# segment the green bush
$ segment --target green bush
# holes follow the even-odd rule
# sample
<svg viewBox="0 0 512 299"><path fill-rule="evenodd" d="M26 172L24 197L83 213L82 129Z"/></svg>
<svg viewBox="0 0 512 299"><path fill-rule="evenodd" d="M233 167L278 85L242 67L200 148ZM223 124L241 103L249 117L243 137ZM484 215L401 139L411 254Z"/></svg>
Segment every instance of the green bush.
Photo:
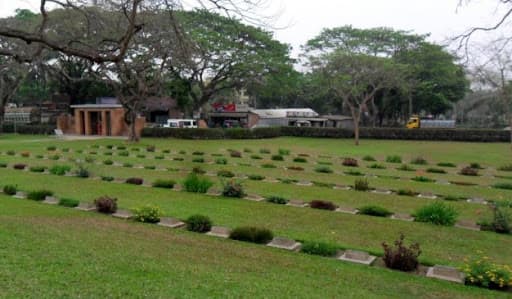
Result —
<svg viewBox="0 0 512 299"><path fill-rule="evenodd" d="M435 180L427 177L421 176L417 176L411 179L412 180L418 182L435 182Z"/></svg>
<svg viewBox="0 0 512 299"><path fill-rule="evenodd" d="M415 168L412 167L406 164L402 164L401 166L397 168L397 170L404 171L415 171Z"/></svg>
<svg viewBox="0 0 512 299"><path fill-rule="evenodd" d="M142 159L146 158L146 155L142 154L140 154L135 157Z"/></svg>
<svg viewBox="0 0 512 299"><path fill-rule="evenodd" d="M172 152L168 149L164 150L161 152L165 154L169 154Z"/></svg>
<svg viewBox="0 0 512 299"><path fill-rule="evenodd" d="M212 222L209 217L201 215L191 215L186 221L186 226L188 231L196 232L201 233L205 233L211 230L212 224Z"/></svg>
<svg viewBox="0 0 512 299"><path fill-rule="evenodd" d="M437 164L437 166L442 167L446 167L453 168L457 167L457 165L453 163L449 162L441 162Z"/></svg>
<svg viewBox="0 0 512 299"><path fill-rule="evenodd" d="M326 166L319 166L315 168L315 171L319 173L333 173L333 171L330 167Z"/></svg>
<svg viewBox="0 0 512 299"><path fill-rule="evenodd" d="M207 193L209 188L213 186L213 182L206 178L200 177L195 173L190 173L186 178L183 183L183 184L185 191L189 192L198 193Z"/></svg>
<svg viewBox="0 0 512 299"><path fill-rule="evenodd" d="M297 157L293 159L293 162L300 163L307 163L307 159L302 157Z"/></svg>
<svg viewBox="0 0 512 299"><path fill-rule="evenodd" d="M374 163L374 164L369 165L368 168L375 169L386 169L386 166L385 166L381 164Z"/></svg>
<svg viewBox="0 0 512 299"><path fill-rule="evenodd" d="M279 150L278 148L278 154L282 156L285 156L290 155L290 150L286 149L284 149L280 148Z"/></svg>
<svg viewBox="0 0 512 299"><path fill-rule="evenodd" d="M57 149L56 146L48 146L47 149L47 151L55 151Z"/></svg>
<svg viewBox="0 0 512 299"><path fill-rule="evenodd" d="M367 179L357 179L355 180L354 189L357 191L366 191L370 190L369 183Z"/></svg>
<svg viewBox="0 0 512 299"><path fill-rule="evenodd" d="M359 214L372 216L381 217L388 217L392 215L393 213L386 209L382 207L373 205L369 205L361 207L357 210L359 210Z"/></svg>
<svg viewBox="0 0 512 299"><path fill-rule="evenodd" d="M443 169L435 168L428 168L426 171L429 173L444 174L448 173Z"/></svg>
<svg viewBox="0 0 512 299"><path fill-rule="evenodd" d="M458 214L458 213L454 208L439 201L435 202L422 207L416 211L414 215L415 221L420 222L425 222L435 224L435 225L452 226L455 224Z"/></svg>
<svg viewBox="0 0 512 299"><path fill-rule="evenodd" d="M127 157L129 156L129 152L127 151L121 151L117 154L120 156Z"/></svg>
<svg viewBox="0 0 512 299"><path fill-rule="evenodd" d="M364 176L365 174L359 171L355 170L347 170L349 171L344 171L344 174L351 176Z"/></svg>
<svg viewBox="0 0 512 299"><path fill-rule="evenodd" d="M145 223L156 223L160 222L160 218L162 215L161 208L149 205L148 205L141 207L133 210L134 216L134 220Z"/></svg>
<svg viewBox="0 0 512 299"><path fill-rule="evenodd" d="M60 155L56 155L58 154L49 156L50 161L51 160L55 160L55 161L60 159Z"/></svg>
<svg viewBox="0 0 512 299"><path fill-rule="evenodd" d="M397 191L398 196L399 195L406 196L416 196L418 193L410 189L401 189Z"/></svg>
<svg viewBox="0 0 512 299"><path fill-rule="evenodd" d="M114 177L110 176L103 176L101 177L102 181L110 182L114 181Z"/></svg>
<svg viewBox="0 0 512 299"><path fill-rule="evenodd" d="M428 161L422 157L417 157L413 159L412 159L410 163L412 164L419 165L427 165L428 163Z"/></svg>
<svg viewBox="0 0 512 299"><path fill-rule="evenodd" d="M5 168L9 165L8 164L4 162L0 162L0 168Z"/></svg>
<svg viewBox="0 0 512 299"><path fill-rule="evenodd" d="M197 163L203 163L205 162L204 158L196 158L192 160L192 162Z"/></svg>
<svg viewBox="0 0 512 299"><path fill-rule="evenodd" d="M75 171L75 175L79 178L89 178L90 176L90 171L82 165L79 165L77 170Z"/></svg>
<svg viewBox="0 0 512 299"><path fill-rule="evenodd" d="M259 150L260 154L269 154L272 152L268 149L263 148Z"/></svg>
<svg viewBox="0 0 512 299"><path fill-rule="evenodd" d="M104 155L107 156L112 156L113 154L113 152L105 152Z"/></svg>
<svg viewBox="0 0 512 299"><path fill-rule="evenodd" d="M216 164L221 165L227 165L228 161L226 158L217 158L215 161Z"/></svg>
<svg viewBox="0 0 512 299"><path fill-rule="evenodd" d="M244 151L246 153L252 153L253 152L252 149L248 148L244 148L243 152Z"/></svg>
<svg viewBox="0 0 512 299"><path fill-rule="evenodd" d="M60 200L59 198L59 203L57 203L61 206L72 208L79 206L80 202L78 200L69 198L61 198Z"/></svg>
<svg viewBox="0 0 512 299"><path fill-rule="evenodd" d="M236 175L234 173L228 170L220 170L217 172L217 176L222 177L228 178L232 178Z"/></svg>
<svg viewBox="0 0 512 299"><path fill-rule="evenodd" d="M106 160L104 160L103 163L105 165L113 165L114 162L112 160L108 159Z"/></svg>
<svg viewBox="0 0 512 299"><path fill-rule="evenodd" d="M476 257L471 260L466 262L462 268L465 276L465 282L469 285L473 285L490 289L506 289L512 286L512 269L508 266L498 265L490 261L488 257Z"/></svg>
<svg viewBox="0 0 512 299"><path fill-rule="evenodd" d="M250 175L247 177L251 180L257 181L261 181L265 179L265 176L259 175Z"/></svg>
<svg viewBox="0 0 512 299"><path fill-rule="evenodd" d="M500 189L508 190L512 190L512 183L507 183L503 182L501 183L497 183L493 185L493 188Z"/></svg>
<svg viewBox="0 0 512 299"><path fill-rule="evenodd" d="M498 170L503 171L511 172L512 170L512 164L506 164L508 165L504 165L498 168Z"/></svg>
<svg viewBox="0 0 512 299"><path fill-rule="evenodd" d="M184 158L178 157L173 158L174 161L184 161Z"/></svg>
<svg viewBox="0 0 512 299"><path fill-rule="evenodd" d="M142 185L144 181L142 180L144 179L140 178L132 177L134 178L130 178L126 179L125 183L133 185Z"/></svg>
<svg viewBox="0 0 512 299"><path fill-rule="evenodd" d="M499 204L492 206L492 220L485 220L478 222L481 226L482 230L491 231L504 234L508 234L512 232L512 215L507 206Z"/></svg>
<svg viewBox="0 0 512 299"><path fill-rule="evenodd" d="M322 200L312 200L309 205L310 205L311 208L316 209L328 210L333 211L337 209L337 207L333 202Z"/></svg>
<svg viewBox="0 0 512 299"><path fill-rule="evenodd" d="M257 155L251 155L250 158L256 160L260 160L263 158L261 156Z"/></svg>
<svg viewBox="0 0 512 299"><path fill-rule="evenodd" d="M242 198L246 195L244 191L244 189L241 183L233 180L223 183L223 188L222 195L226 197L237 198Z"/></svg>
<svg viewBox="0 0 512 299"><path fill-rule="evenodd" d="M386 162L391 163L402 163L402 160L400 156L396 155L390 155L392 156L387 156L386 158Z"/></svg>
<svg viewBox="0 0 512 299"><path fill-rule="evenodd" d="M395 241L393 247L384 242L382 244L384 250L384 254L383 259L387 268L398 270L407 272L412 271L417 269L419 264L418 258L421 253L420 247L418 243L411 244L409 247L405 246L404 241L405 238L403 234L401 234L399 240Z"/></svg>
<svg viewBox="0 0 512 299"><path fill-rule="evenodd" d="M332 257L336 255L338 251L339 248L335 245L329 244L330 243L319 242L315 242L307 241L309 242L304 242L301 248L301 252L312 255L317 255L327 257Z"/></svg>
<svg viewBox="0 0 512 299"><path fill-rule="evenodd" d="M264 164L262 164L261 167L264 168L268 169L277 168L274 164L266 163Z"/></svg>
<svg viewBox="0 0 512 299"><path fill-rule="evenodd" d="M11 150L9 150L5 153L10 156L14 156L15 155L15 151Z"/></svg>
<svg viewBox="0 0 512 299"><path fill-rule="evenodd" d="M469 167L475 169L484 169L479 163L473 162L474 163L470 163Z"/></svg>
<svg viewBox="0 0 512 299"><path fill-rule="evenodd" d="M376 160L373 156L369 155L367 155L363 157L362 160L364 161L371 162L375 162Z"/></svg>
<svg viewBox="0 0 512 299"><path fill-rule="evenodd" d="M154 157L154 159L159 160L164 160L165 158L166 157L162 155L158 155Z"/></svg>
<svg viewBox="0 0 512 299"><path fill-rule="evenodd" d="M7 195L11 195L11 196L16 194L17 192L17 186L13 185L5 185L3 188L3 193Z"/></svg>
<svg viewBox="0 0 512 299"><path fill-rule="evenodd" d="M93 163L95 162L95 158L90 156L88 156L84 158L85 162L88 163Z"/></svg>
<svg viewBox="0 0 512 299"><path fill-rule="evenodd" d="M204 154L204 152L199 151L196 151L192 152L192 155L199 156L203 156Z"/></svg>
<svg viewBox="0 0 512 299"><path fill-rule="evenodd" d="M247 227L238 227L233 230L230 234L230 239L247 242L250 242L260 244L265 244L269 242L273 239L273 232L268 229L264 228L245 226Z"/></svg>
<svg viewBox="0 0 512 299"><path fill-rule="evenodd" d="M61 176L65 175L66 173L67 172L71 170L71 167L67 165L53 165L49 170L50 173L54 175L58 175Z"/></svg>
<svg viewBox="0 0 512 299"><path fill-rule="evenodd" d="M201 167L193 167L192 172L196 174L204 174L207 172Z"/></svg>
<svg viewBox="0 0 512 299"><path fill-rule="evenodd" d="M33 166L28 169L32 172L38 173L41 173L45 171L46 167L42 166Z"/></svg>
<svg viewBox="0 0 512 299"><path fill-rule="evenodd" d="M115 147L112 145L106 145L106 148L108 149L112 149Z"/></svg>
<svg viewBox="0 0 512 299"><path fill-rule="evenodd" d="M272 155L271 160L276 161L284 161L284 157L281 155Z"/></svg>
<svg viewBox="0 0 512 299"><path fill-rule="evenodd" d="M38 201L43 201L48 196L52 196L53 194L53 192L48 190L39 190L35 191L32 191L27 194L27 198L31 200Z"/></svg>
<svg viewBox="0 0 512 299"><path fill-rule="evenodd" d="M174 188L174 187L176 183L174 180L168 180L160 179L153 182L152 186L156 188L161 188L170 189Z"/></svg>
<svg viewBox="0 0 512 299"><path fill-rule="evenodd" d="M319 165L323 165L330 166L334 164L332 162L324 161L318 161L317 164Z"/></svg>
<svg viewBox="0 0 512 299"><path fill-rule="evenodd" d="M464 167L464 168L460 170L459 174L461 175L468 176L478 176L478 168L475 168L470 166L468 167Z"/></svg>
<svg viewBox="0 0 512 299"><path fill-rule="evenodd" d="M145 164L144 169L151 170L155 170L156 168L156 166L154 165L146 165Z"/></svg>
<svg viewBox="0 0 512 299"><path fill-rule="evenodd" d="M283 205L288 203L288 200L282 197L278 196L271 196L266 198L266 201L270 203L279 204Z"/></svg>
<svg viewBox="0 0 512 299"><path fill-rule="evenodd" d="M242 158L242 153L238 151L234 150L231 150L230 152L230 156L234 158Z"/></svg>
<svg viewBox="0 0 512 299"><path fill-rule="evenodd" d="M123 163L123 167L128 168L132 168L133 166L133 164L126 162L127 163Z"/></svg>
<svg viewBox="0 0 512 299"><path fill-rule="evenodd" d="M111 214L116 212L117 210L117 198L112 198L107 196L103 196L98 198L94 200L94 203L98 212L107 214Z"/></svg>
<svg viewBox="0 0 512 299"><path fill-rule="evenodd" d="M337 185L333 183L320 182L316 181L312 181L313 185L318 187L329 188L333 188Z"/></svg>
<svg viewBox="0 0 512 299"><path fill-rule="evenodd" d="M122 146L117 146L116 149L119 150L126 150L126 146L120 145Z"/></svg>

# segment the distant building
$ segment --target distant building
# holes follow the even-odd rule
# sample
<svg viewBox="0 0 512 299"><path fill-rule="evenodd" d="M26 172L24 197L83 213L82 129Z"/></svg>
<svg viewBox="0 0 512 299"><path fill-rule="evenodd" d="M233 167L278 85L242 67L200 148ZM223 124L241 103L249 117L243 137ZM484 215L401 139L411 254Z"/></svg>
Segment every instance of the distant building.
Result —
<svg viewBox="0 0 512 299"><path fill-rule="evenodd" d="M9 106L5 108L4 118L4 122L7 123L26 124L37 123L40 119L40 115L38 107L21 107Z"/></svg>

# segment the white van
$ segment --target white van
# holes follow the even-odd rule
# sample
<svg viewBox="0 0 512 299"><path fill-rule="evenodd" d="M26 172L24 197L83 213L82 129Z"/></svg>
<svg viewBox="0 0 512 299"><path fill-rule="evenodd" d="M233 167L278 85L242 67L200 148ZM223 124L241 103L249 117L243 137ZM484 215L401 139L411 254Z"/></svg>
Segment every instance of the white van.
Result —
<svg viewBox="0 0 512 299"><path fill-rule="evenodd" d="M162 126L165 128L197 128L197 121L192 119L168 119L166 123Z"/></svg>

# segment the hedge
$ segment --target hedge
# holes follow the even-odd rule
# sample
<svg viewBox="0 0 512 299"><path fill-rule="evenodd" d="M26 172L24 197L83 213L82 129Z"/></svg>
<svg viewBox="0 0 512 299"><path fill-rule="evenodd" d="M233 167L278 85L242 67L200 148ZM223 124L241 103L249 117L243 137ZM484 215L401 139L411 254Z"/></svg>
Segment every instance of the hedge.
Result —
<svg viewBox="0 0 512 299"><path fill-rule="evenodd" d="M16 127L16 133L20 134L41 135L53 135L56 128L56 126L55 125L45 124L34 124L30 125L26 124L17 124ZM5 123L2 127L2 132L5 133L15 133L14 126L15 128L14 124L10 123Z"/></svg>
<svg viewBox="0 0 512 299"><path fill-rule="evenodd" d="M272 138L284 136L299 137L330 138L353 138L354 134L353 130L332 128L292 127L272 127L274 128L241 129L180 129L158 128L147 128L143 130L142 136L147 137L173 138L188 139L253 139ZM360 137L365 139L420 140L451 141L490 142L506 142L510 141L510 132L502 130L482 129L416 129L394 128L360 128Z"/></svg>

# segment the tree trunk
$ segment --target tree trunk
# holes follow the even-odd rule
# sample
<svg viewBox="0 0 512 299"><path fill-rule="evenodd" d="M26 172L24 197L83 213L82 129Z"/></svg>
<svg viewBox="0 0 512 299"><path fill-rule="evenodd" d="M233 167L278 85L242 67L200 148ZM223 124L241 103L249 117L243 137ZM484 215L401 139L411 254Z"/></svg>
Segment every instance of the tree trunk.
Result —
<svg viewBox="0 0 512 299"><path fill-rule="evenodd" d="M355 110L357 109L353 106L349 104L350 109L352 117L353 117L354 129L354 133L355 145L358 146L359 144L359 126L361 111L361 107L359 107L358 111Z"/></svg>
<svg viewBox="0 0 512 299"><path fill-rule="evenodd" d="M0 105L0 134L4 133L3 132L4 117L5 113L5 107L2 103L2 105Z"/></svg>
<svg viewBox="0 0 512 299"><path fill-rule="evenodd" d="M129 132L129 142L138 142L140 139L138 135L137 136L136 126L137 114L134 112L130 112L129 119L130 117Z"/></svg>

